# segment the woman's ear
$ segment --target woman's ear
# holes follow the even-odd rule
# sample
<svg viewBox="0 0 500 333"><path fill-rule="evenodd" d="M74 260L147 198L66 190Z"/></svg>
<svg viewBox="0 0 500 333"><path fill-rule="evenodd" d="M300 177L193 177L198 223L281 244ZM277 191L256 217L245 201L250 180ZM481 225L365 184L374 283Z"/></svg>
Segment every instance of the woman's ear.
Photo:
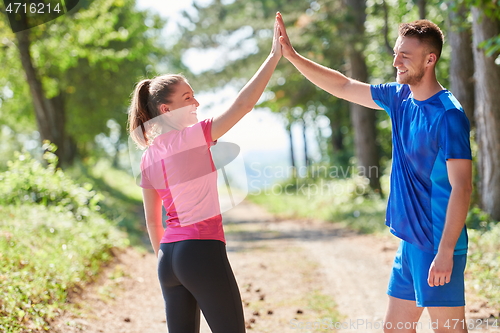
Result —
<svg viewBox="0 0 500 333"><path fill-rule="evenodd" d="M170 107L166 104L161 104L160 107L160 113L163 114L164 114L170 111L169 108Z"/></svg>

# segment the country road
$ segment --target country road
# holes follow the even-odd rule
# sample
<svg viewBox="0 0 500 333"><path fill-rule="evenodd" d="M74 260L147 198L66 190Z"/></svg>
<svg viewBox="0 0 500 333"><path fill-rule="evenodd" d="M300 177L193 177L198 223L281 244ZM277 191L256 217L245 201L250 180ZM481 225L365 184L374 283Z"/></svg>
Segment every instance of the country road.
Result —
<svg viewBox="0 0 500 333"><path fill-rule="evenodd" d="M292 220L278 220L254 204L244 202L224 215L228 254L242 294L248 332L264 333L313 332L339 331L349 333L357 332L378 333L383 332L382 323L387 305L386 288L393 256L398 244L397 239L389 235L360 235L346 230L334 224L318 221ZM105 272L98 281L79 296L72 300L81 307L78 311L68 312L53 323L51 332L60 333L86 332L127 333L141 333L166 332L162 297L156 275L156 258L150 253L141 254L132 248L118 256L116 263ZM431 332L429 315L425 310L417 331L423 333ZM204 321L200 332L207 333L212 332ZM476 332L500 332L500 330L482 330Z"/></svg>

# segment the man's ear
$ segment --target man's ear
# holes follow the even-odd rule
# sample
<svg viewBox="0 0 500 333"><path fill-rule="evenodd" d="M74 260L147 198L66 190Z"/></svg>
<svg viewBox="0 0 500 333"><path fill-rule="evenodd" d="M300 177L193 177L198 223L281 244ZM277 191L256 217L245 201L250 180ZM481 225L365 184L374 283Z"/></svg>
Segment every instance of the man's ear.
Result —
<svg viewBox="0 0 500 333"><path fill-rule="evenodd" d="M427 65L431 65L431 64L435 65L437 61L437 57L435 53L430 53L427 58Z"/></svg>
<svg viewBox="0 0 500 333"><path fill-rule="evenodd" d="M161 104L160 107L160 113L163 114L164 114L170 111L169 108L170 107L166 104Z"/></svg>

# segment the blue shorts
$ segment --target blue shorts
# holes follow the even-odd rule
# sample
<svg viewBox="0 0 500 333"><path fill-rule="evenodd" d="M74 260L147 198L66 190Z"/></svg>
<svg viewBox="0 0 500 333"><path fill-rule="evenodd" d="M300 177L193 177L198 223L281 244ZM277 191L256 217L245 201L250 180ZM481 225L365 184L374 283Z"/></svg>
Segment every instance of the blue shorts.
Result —
<svg viewBox="0 0 500 333"><path fill-rule="evenodd" d="M390 279L387 294L393 297L406 300L415 301L418 307L456 307L465 305L464 278L464 272L467 258L466 254L454 256L454 263L450 282L442 286L429 287L428 281L428 274L431 264L434 260L435 254L423 251L411 244L402 240L396 254Z"/></svg>

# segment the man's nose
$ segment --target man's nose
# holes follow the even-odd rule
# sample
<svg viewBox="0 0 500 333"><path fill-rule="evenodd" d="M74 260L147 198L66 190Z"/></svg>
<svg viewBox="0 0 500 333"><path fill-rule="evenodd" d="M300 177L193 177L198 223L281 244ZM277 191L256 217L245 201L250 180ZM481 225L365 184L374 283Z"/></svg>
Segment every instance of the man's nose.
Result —
<svg viewBox="0 0 500 333"><path fill-rule="evenodd" d="M394 67L398 67L401 64L400 57L399 55L395 55L393 61L393 65Z"/></svg>

